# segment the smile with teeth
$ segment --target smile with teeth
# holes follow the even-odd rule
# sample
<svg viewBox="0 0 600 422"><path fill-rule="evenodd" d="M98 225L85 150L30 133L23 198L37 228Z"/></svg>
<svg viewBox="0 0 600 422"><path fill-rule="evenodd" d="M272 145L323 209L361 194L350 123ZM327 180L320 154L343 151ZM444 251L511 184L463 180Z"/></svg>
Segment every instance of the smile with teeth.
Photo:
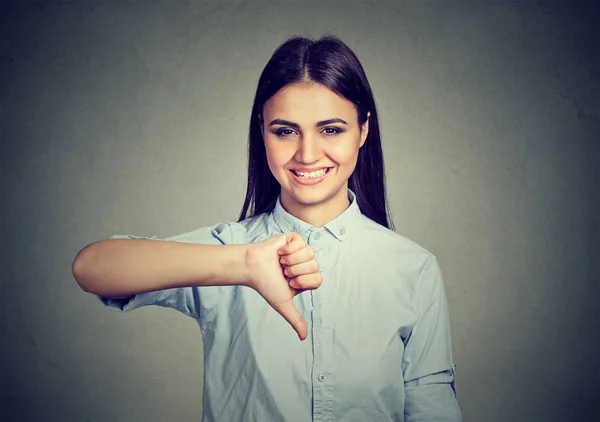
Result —
<svg viewBox="0 0 600 422"><path fill-rule="evenodd" d="M331 168L326 168L324 169L323 169L311 172L305 172L293 170L291 170L295 175L301 178L305 179L309 179L323 177L330 169Z"/></svg>

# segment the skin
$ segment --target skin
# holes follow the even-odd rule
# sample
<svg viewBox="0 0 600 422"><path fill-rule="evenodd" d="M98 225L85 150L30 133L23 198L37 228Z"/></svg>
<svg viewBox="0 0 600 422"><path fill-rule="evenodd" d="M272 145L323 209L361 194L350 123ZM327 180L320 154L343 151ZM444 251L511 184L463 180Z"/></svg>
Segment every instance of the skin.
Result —
<svg viewBox="0 0 600 422"><path fill-rule="evenodd" d="M350 205L347 194L348 180L356 166L359 150L364 145L368 132L368 119L361 127L358 122L358 113L353 103L336 94L324 86L313 82L288 85L265 103L263 110L262 129L269 168L281 187L281 203L286 211L298 218L316 227L320 227L338 216ZM302 185L295 180L290 170L298 168L319 168L331 167L326 179L315 185ZM317 123L337 119L344 121L321 125Z"/></svg>

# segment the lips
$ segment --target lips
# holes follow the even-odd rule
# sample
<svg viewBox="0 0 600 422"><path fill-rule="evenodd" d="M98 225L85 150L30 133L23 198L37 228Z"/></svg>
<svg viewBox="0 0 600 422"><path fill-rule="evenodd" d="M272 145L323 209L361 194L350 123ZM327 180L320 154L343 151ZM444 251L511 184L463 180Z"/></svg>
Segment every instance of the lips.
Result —
<svg viewBox="0 0 600 422"><path fill-rule="evenodd" d="M331 167L322 167L319 169L306 169L310 171L298 169L290 169L290 173L292 176L293 180L299 184L304 185L314 185L319 183L326 179L329 173L330 173ZM325 173L321 176L313 177L300 176L295 172L302 171L302 173L310 173L316 171L322 170L326 169Z"/></svg>

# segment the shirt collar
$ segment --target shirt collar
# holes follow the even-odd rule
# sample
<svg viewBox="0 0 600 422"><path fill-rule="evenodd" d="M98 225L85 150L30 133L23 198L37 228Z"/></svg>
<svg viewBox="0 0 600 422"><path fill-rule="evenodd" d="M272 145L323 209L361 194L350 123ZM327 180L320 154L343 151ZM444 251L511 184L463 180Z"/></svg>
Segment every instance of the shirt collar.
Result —
<svg viewBox="0 0 600 422"><path fill-rule="evenodd" d="M288 232L293 231L307 238L311 232L325 229L333 236L340 241L344 240L362 215L354 192L348 189L348 197L351 205L338 216L326 224L321 228L317 228L297 218L286 211L281 204L279 196L277 199L276 204L272 212L272 216L275 222L283 232Z"/></svg>

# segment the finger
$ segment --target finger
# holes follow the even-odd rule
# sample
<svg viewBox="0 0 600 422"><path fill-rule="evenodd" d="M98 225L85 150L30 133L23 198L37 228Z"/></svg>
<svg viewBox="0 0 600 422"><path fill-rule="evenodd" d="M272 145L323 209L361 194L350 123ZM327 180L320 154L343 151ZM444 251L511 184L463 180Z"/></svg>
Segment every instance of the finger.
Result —
<svg viewBox="0 0 600 422"><path fill-rule="evenodd" d="M318 288L322 285L323 278L321 273L314 273L312 274L301 275L290 279L289 282L290 287L300 290L313 290Z"/></svg>
<svg viewBox="0 0 600 422"><path fill-rule="evenodd" d="M302 238L298 236L299 237L295 238L289 242L278 249L278 254L281 255L287 255L295 252L299 250L305 246L306 244Z"/></svg>
<svg viewBox="0 0 600 422"><path fill-rule="evenodd" d="M305 246L294 252L287 255L281 256L280 263L286 265L296 265L300 263L311 261L315 258L315 253L311 246L305 244Z"/></svg>
<svg viewBox="0 0 600 422"><path fill-rule="evenodd" d="M291 298L289 300L283 303L277 305L273 305L274 309L291 325L298 335L301 341L307 337L307 326L305 320L299 312L295 307Z"/></svg>
<svg viewBox="0 0 600 422"><path fill-rule="evenodd" d="M315 273L319 272L319 266L316 260L312 260L291 266L286 266L284 269L284 274L288 277L292 278L301 275Z"/></svg>
<svg viewBox="0 0 600 422"><path fill-rule="evenodd" d="M297 251L306 245L303 238L295 232L286 233L287 243L278 249L278 255L287 255L293 253Z"/></svg>

